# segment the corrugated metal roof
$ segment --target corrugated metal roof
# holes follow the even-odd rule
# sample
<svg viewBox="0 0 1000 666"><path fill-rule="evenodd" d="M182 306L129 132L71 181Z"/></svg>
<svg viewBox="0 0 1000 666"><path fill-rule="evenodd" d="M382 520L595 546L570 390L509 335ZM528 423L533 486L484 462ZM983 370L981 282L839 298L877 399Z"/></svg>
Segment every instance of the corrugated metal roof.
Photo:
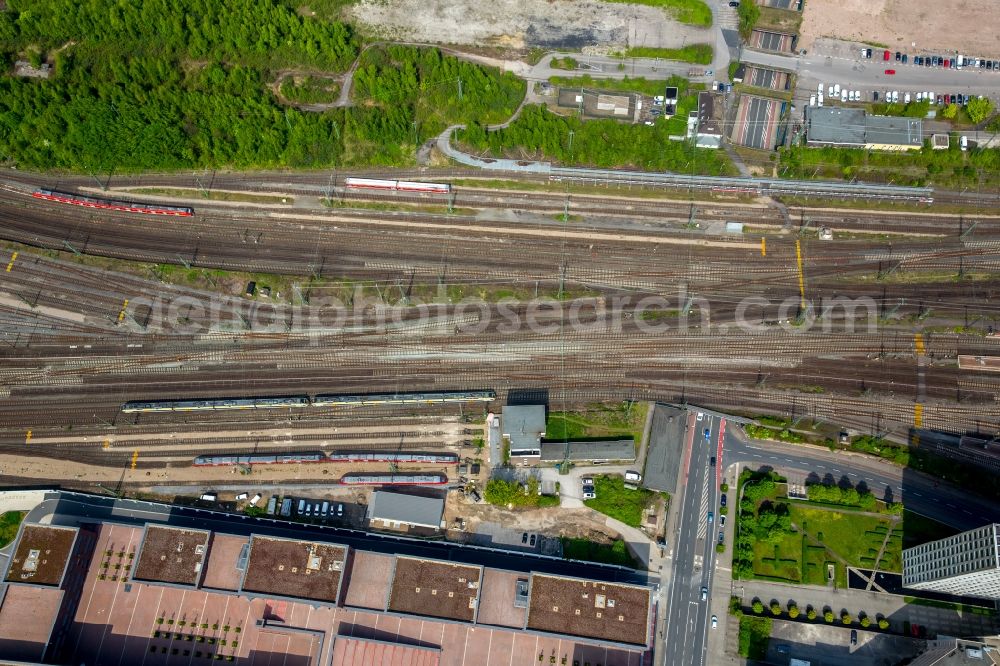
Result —
<svg viewBox="0 0 1000 666"><path fill-rule="evenodd" d="M634 440L630 439L612 440L556 442L543 442L541 446L541 461L550 462L571 461L634 460L636 455Z"/></svg>
<svg viewBox="0 0 1000 666"><path fill-rule="evenodd" d="M383 520L433 528L439 527L443 515L444 503L443 499L383 491L375 491L373 495L371 504L368 511L369 519Z"/></svg>

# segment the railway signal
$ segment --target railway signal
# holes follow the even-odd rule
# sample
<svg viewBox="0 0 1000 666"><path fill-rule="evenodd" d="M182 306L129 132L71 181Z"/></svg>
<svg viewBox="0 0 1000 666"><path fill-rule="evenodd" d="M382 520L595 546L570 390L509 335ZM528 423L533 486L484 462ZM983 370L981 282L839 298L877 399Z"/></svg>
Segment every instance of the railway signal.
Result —
<svg viewBox="0 0 1000 666"><path fill-rule="evenodd" d="M139 449L135 449L133 452L130 465L133 470L136 468L138 456L139 456Z"/></svg>

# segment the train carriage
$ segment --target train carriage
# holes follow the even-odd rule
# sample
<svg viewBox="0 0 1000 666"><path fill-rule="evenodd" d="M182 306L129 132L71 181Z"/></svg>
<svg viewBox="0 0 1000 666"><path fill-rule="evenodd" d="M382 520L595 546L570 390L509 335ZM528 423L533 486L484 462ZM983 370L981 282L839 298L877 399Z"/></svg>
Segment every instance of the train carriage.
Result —
<svg viewBox="0 0 1000 666"><path fill-rule="evenodd" d="M195 213L191 207L174 206L99 198L76 194L44 189L39 189L32 193L33 198L90 208L136 213L167 216L191 216Z"/></svg>

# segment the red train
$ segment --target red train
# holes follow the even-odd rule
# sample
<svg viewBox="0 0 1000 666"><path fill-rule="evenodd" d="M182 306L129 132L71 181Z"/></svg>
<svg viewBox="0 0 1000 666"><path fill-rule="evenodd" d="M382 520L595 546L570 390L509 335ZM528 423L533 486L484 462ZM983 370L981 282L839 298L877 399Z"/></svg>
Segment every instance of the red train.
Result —
<svg viewBox="0 0 1000 666"><path fill-rule="evenodd" d="M76 194L60 192L51 190L40 189L31 194L34 198L91 208L156 215L179 216L192 216L194 213L193 208L113 200L95 198Z"/></svg>
<svg viewBox="0 0 1000 666"><path fill-rule="evenodd" d="M345 186L350 189L371 189L395 191L447 194L451 192L451 185L446 183L427 183L407 181L361 178L349 177L345 179Z"/></svg>

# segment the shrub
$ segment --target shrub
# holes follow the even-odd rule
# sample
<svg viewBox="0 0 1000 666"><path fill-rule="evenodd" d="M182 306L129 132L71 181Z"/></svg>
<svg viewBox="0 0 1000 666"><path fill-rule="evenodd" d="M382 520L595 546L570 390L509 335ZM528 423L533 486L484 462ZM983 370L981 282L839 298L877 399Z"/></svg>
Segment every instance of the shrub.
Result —
<svg viewBox="0 0 1000 666"><path fill-rule="evenodd" d="M993 103L989 98L981 97L977 97L968 101L966 105L966 111L969 118L973 123L978 124L985 120L993 112Z"/></svg>
<svg viewBox="0 0 1000 666"><path fill-rule="evenodd" d="M862 616L860 619L860 623L862 627L867 628L870 626L871 622L870 618L866 616Z"/></svg>
<svg viewBox="0 0 1000 666"><path fill-rule="evenodd" d="M807 618L811 621L816 619L817 615L816 610L810 607L807 611Z"/></svg>
<svg viewBox="0 0 1000 666"><path fill-rule="evenodd" d="M755 599L752 604L753 612L759 614L763 612L764 607L762 603L759 599Z"/></svg>
<svg viewBox="0 0 1000 666"><path fill-rule="evenodd" d="M775 601L771 603L770 609L771 613L776 616L780 615L782 611L780 604Z"/></svg>
<svg viewBox="0 0 1000 666"><path fill-rule="evenodd" d="M938 113L942 118L951 120L956 118L959 108L956 104L948 104Z"/></svg>
<svg viewBox="0 0 1000 666"><path fill-rule="evenodd" d="M725 551L725 544L721 543L717 543L715 549L717 553L724 553Z"/></svg>
<svg viewBox="0 0 1000 666"><path fill-rule="evenodd" d="M724 482L720 485L720 491L726 493L724 492L728 492L729 488L728 484Z"/></svg>
<svg viewBox="0 0 1000 666"><path fill-rule="evenodd" d="M832 611L828 610L824 613L824 620L828 623L832 623L834 619L834 615Z"/></svg>
<svg viewBox="0 0 1000 666"><path fill-rule="evenodd" d="M883 630L887 630L888 629L890 625L889 621L885 618L880 618L878 621L878 627Z"/></svg>
<svg viewBox="0 0 1000 666"><path fill-rule="evenodd" d="M846 612L841 615L841 620L844 625L849 625L853 622L852 617L849 613Z"/></svg>
<svg viewBox="0 0 1000 666"><path fill-rule="evenodd" d="M797 618L799 615L799 611L797 607L793 605L789 610L789 616L792 620L793 619Z"/></svg>

